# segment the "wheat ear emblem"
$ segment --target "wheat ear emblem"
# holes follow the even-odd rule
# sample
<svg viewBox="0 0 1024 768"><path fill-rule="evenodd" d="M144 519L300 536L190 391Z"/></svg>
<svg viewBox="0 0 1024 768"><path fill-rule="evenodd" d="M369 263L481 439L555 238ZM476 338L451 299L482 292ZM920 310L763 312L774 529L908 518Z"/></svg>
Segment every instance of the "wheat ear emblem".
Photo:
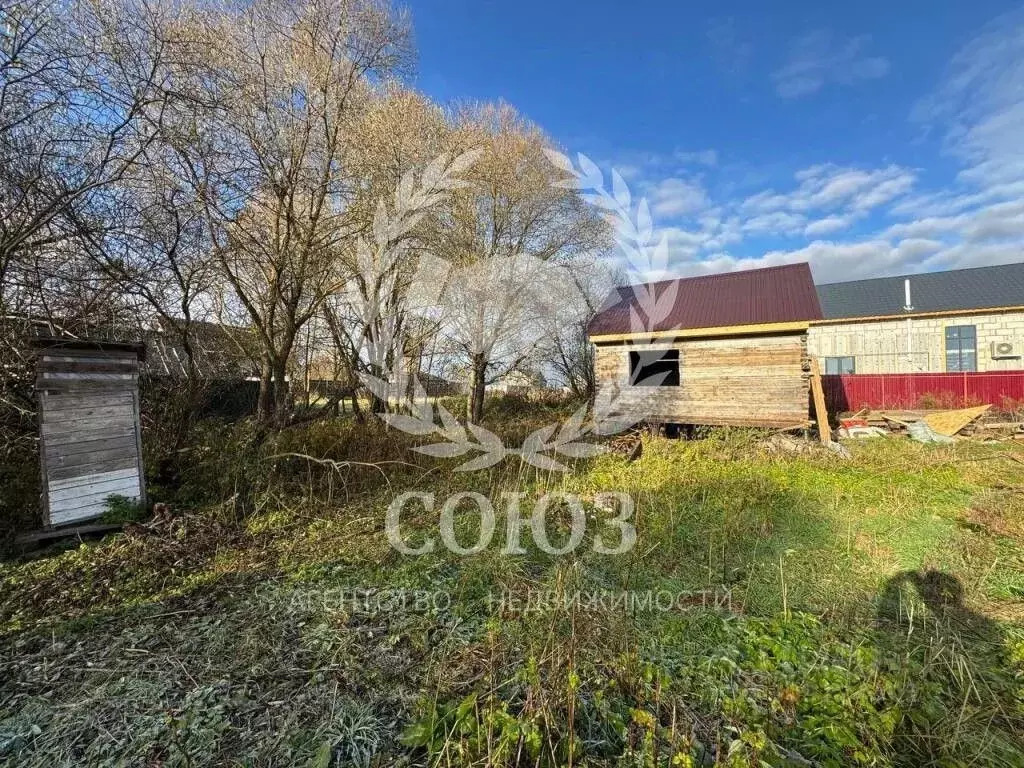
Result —
<svg viewBox="0 0 1024 768"><path fill-rule="evenodd" d="M606 451L605 446L584 438L612 435L631 427L644 417L631 413L629 417L618 412L620 390L616 384L603 384L596 394L588 423L588 405L582 405L563 423L546 425L529 434L519 447L507 447L499 435L478 424L461 422L441 403L431 403L417 376L407 374L400 365L384 379L361 373L360 378L371 392L386 403L397 393L411 393L411 398L404 403L408 413L380 413L380 417L393 428L417 436L438 435L440 441L412 448L419 453L437 458L452 458L477 454L456 467L455 471L474 471L494 466L507 457L515 457L539 469L564 472L570 469L560 459L590 458ZM584 154L578 155L579 169L566 155L546 149L548 160L567 175L555 185L580 189L584 200L603 209L615 229L616 240L633 272L644 275L666 270L669 249L664 235L656 241L648 204L644 198L637 203L634 215L630 191L618 171L611 171L612 190L605 188L603 171ZM396 233L405 232L422 215L420 211L443 198L437 188L454 188L460 185L452 171L465 169L479 156L476 152L462 156L446 168L443 162L432 164L430 173L424 175L419 194L414 193L415 180L407 174L395 194L394 224L382 202L374 222L377 257L364 252L367 269L393 266L398 255L391 246ZM636 333L648 332L667 317L675 301L675 285L671 283L658 294L652 286L634 285L635 306L631 306L630 326ZM392 336L371 342L394 342Z"/></svg>

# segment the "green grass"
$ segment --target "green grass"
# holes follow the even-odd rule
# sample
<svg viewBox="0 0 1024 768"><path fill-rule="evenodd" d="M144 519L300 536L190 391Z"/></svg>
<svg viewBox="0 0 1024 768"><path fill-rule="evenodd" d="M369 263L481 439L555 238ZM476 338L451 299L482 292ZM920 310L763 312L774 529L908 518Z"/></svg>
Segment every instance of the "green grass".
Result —
<svg viewBox="0 0 1024 768"><path fill-rule="evenodd" d="M187 512L152 535L120 536L0 566L0 765L574 765L1024 765L1021 688L1024 653L1024 465L1007 458L1013 445L928 446L896 438L855 444L849 461L824 451L792 456L769 454L756 434L734 430L693 442L648 439L636 463L611 454L577 466L570 475L542 472L507 461L486 472L452 474L445 463L424 460L393 434L345 422L312 426L254 443L242 428L205 434L179 488L164 497ZM475 489L497 502L503 490L576 492L588 500L601 490L627 491L636 501L637 545L625 556L598 556L588 545L606 514L593 510L586 542L571 556L502 556L503 522L491 547L475 557L398 555L382 534L384 508L409 487L446 494ZM576 593L622 595L626 590L685 593L685 603L665 612L641 605L582 605L569 598ZM522 437L538 422L566 416L572 405L490 411L491 424ZM361 462L375 455L391 462L387 476L357 464L332 467L282 454ZM437 535L437 515L407 515L409 535ZM563 610L522 610L530 594L563 595ZM445 604L398 601L398 589L447 594ZM471 539L475 523L460 520L459 535Z"/></svg>

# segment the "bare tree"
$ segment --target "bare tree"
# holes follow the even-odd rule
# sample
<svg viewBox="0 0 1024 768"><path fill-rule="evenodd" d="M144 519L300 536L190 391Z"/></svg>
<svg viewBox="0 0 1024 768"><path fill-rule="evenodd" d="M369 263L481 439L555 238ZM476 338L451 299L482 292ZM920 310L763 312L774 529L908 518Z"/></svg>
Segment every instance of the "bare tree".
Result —
<svg viewBox="0 0 1024 768"><path fill-rule="evenodd" d="M260 414L287 416L289 362L300 331L345 281L338 262L343 244L356 233L346 210L357 182L346 165L351 145L347 140L353 121L372 96L372 80L400 69L407 59L409 30L405 16L374 0L260 0L239 10L213 16L194 34L208 53L208 70L187 84L195 103L207 105L197 113L196 140L179 148L189 167L189 179L201 198L221 279L222 312L251 325L262 350Z"/></svg>
<svg viewBox="0 0 1024 768"><path fill-rule="evenodd" d="M454 322L447 325L452 344L462 357L469 377L468 421L480 422L487 382L512 367L533 350L520 348L520 354L509 358L508 352L522 343L525 326L538 322L537 309L545 303L542 272L536 269L535 262L560 262L602 246L609 236L607 223L572 190L555 184L563 175L550 164L543 151L552 144L545 135L506 104L469 107L458 115L456 128L470 138L463 141L483 147L483 155L464 176L471 184L457 192L433 234L434 250L462 272L449 306L459 309Z"/></svg>
<svg viewBox="0 0 1024 768"><path fill-rule="evenodd" d="M105 240L122 211L118 188L153 141L168 98L164 79L171 50L161 34L162 8L135 0L62 2L58 0L14 0L0 3L0 429L5 452L3 464L13 466L31 459L36 449L33 357L25 342L34 333L72 334L121 333L136 320L136 308L120 280L99 269L83 250L86 242Z"/></svg>
<svg viewBox="0 0 1024 768"><path fill-rule="evenodd" d="M360 373L383 374L398 362L414 367L447 321L446 337L471 375L470 419L479 420L486 383L551 341L552 333L538 333L543 291L527 290L551 282L522 268L535 262L557 264L600 245L608 228L575 191L555 186L560 174L544 157L547 137L505 105L464 108L451 119L428 99L387 82L409 62L408 18L383 0L260 0L244 5L210 6L141 0L18 0L0 10L0 297L27 312L55 316L107 314L113 327L159 318L185 352L190 377L195 373L191 329L198 320L216 317L254 339L261 374L260 414L287 419L296 348L321 336L302 331L315 318L323 319L350 382ZM458 301L446 318L414 311L408 295L421 255L433 252L473 280L438 286ZM477 163L464 162L468 148L484 147Z"/></svg>
<svg viewBox="0 0 1024 768"><path fill-rule="evenodd" d="M23 276L33 265L45 269L51 265L47 257L84 233L95 237L103 231L112 208L111 188L129 171L152 140L163 114L166 92L161 81L169 48L158 32L158 9L133 0L110 3L94 0L73 3L42 0L16 0L0 7L0 285L9 298L11 270L18 268ZM43 275L42 280L57 278L60 272Z"/></svg>
<svg viewBox="0 0 1024 768"><path fill-rule="evenodd" d="M453 145L451 129L442 110L420 94L392 85L379 99L371 101L354 127L349 168L360 182L347 209L347 220L358 236L347 241L342 248L342 264L348 278L345 289L329 298L323 309L336 346L343 351L353 381L360 373L386 378L386 371L424 341L424 337L436 328L430 324L409 322L409 288L426 245L431 209L441 203L445 186L470 158L457 159L459 147ZM382 411L387 405L371 391L371 410ZM377 242L385 221L388 226L382 242Z"/></svg>
<svg viewBox="0 0 1024 768"><path fill-rule="evenodd" d="M544 362L563 383L578 397L591 400L595 394L594 349L587 333L587 324L614 287L624 282L625 276L611 266L608 260L599 255L574 258L567 268L571 284L562 297L561 307L563 311L560 315L552 315L547 318L546 332L549 342L545 349Z"/></svg>

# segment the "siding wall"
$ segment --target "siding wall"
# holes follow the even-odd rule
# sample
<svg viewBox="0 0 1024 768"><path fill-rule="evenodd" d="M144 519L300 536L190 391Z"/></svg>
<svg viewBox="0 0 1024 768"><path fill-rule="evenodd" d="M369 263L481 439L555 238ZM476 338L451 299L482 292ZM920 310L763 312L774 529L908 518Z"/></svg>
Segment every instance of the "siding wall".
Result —
<svg viewBox="0 0 1024 768"><path fill-rule="evenodd" d="M690 340L650 344L602 344L596 348L595 367L598 386L611 383L617 387L614 410L635 420L712 425L792 426L808 420L808 385L806 335L789 335ZM631 386L629 382L629 352L678 349L680 353L680 385L676 387Z"/></svg>
<svg viewBox="0 0 1024 768"><path fill-rule="evenodd" d="M913 408L924 407L957 408L989 403L997 408L1012 407L1009 401L1018 402L1024 401L1024 371L1011 372L884 374L828 375L822 377L829 413L856 411L864 407L875 408Z"/></svg>
<svg viewBox="0 0 1024 768"><path fill-rule="evenodd" d="M814 325L808 331L809 352L815 357L850 356L855 358L855 374L908 373L945 373L945 327L953 325L972 325L976 327L977 345L977 368L979 372L1019 370L1024 369L1024 359L992 359L990 349L991 341L1013 341L1024 351L1024 311L867 322L851 322L834 325Z"/></svg>
<svg viewBox="0 0 1024 768"><path fill-rule="evenodd" d="M106 510L106 498L115 494L140 500L143 493L139 423L138 358L134 352L54 348L40 351L37 372L37 388L40 405L41 456L43 475L45 521L47 525L56 526L99 517Z"/></svg>

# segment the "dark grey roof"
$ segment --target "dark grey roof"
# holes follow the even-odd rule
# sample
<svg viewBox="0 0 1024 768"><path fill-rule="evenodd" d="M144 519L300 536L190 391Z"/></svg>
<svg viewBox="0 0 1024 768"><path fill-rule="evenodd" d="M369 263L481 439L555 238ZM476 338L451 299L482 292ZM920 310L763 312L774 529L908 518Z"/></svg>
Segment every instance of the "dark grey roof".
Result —
<svg viewBox="0 0 1024 768"><path fill-rule="evenodd" d="M825 319L833 319L896 315L1015 306L1024 306L1024 263L898 276L818 285L817 290L820 303ZM904 282L910 279L912 311L907 313L904 308L905 301Z"/></svg>

